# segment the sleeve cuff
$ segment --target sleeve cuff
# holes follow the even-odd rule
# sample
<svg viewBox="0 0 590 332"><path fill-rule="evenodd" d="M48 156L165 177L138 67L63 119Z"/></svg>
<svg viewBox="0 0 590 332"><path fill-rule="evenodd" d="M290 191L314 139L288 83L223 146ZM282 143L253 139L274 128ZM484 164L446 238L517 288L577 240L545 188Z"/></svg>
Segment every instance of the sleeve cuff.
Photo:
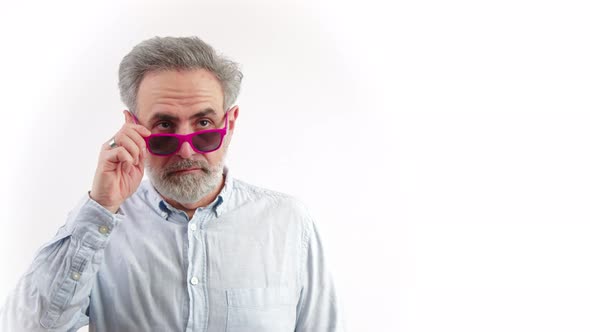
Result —
<svg viewBox="0 0 590 332"><path fill-rule="evenodd" d="M84 245L94 249L104 248L107 242L108 236L126 216L119 210L115 215L92 199L91 199L87 193L70 214L67 221L67 226L70 230L70 233L74 239L80 241Z"/></svg>

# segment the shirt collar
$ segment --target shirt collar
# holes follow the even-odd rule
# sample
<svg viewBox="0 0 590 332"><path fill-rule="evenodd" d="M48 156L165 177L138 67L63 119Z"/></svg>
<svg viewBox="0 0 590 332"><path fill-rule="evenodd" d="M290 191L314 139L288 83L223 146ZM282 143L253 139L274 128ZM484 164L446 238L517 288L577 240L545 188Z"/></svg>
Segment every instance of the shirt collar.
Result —
<svg viewBox="0 0 590 332"><path fill-rule="evenodd" d="M209 209L213 211L217 218L227 210L229 198L233 188L233 183L234 181L227 166L223 166L224 184L222 189L215 199L208 205L202 208L204 210ZM145 183L146 198L149 205L167 220L170 214L175 213L182 213L183 211L176 209L163 199L163 198L154 187L151 181L147 180Z"/></svg>

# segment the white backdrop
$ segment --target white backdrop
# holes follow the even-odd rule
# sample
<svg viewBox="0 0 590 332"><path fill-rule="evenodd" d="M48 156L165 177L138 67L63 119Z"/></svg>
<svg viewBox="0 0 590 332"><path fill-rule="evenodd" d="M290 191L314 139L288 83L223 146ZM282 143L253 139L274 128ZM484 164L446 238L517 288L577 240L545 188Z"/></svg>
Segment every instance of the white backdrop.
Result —
<svg viewBox="0 0 590 332"><path fill-rule="evenodd" d="M238 102L241 110L227 163L235 176L248 182L295 195L308 205L317 221L345 309L348 331L589 331L590 302L590 182L589 9L584 1L353 1L233 1L91 2L1 3L0 12L1 118L0 209L1 302L31 263L35 250L52 237L70 209L90 187L100 146L122 125L123 115L116 85L118 62L136 43L155 35L197 35L243 65L243 90Z"/></svg>

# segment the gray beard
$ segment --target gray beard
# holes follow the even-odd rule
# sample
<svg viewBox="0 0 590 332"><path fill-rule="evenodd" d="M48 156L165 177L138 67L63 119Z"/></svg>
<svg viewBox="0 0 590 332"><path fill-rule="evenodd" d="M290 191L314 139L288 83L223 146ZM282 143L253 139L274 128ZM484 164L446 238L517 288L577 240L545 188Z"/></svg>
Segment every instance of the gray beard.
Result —
<svg viewBox="0 0 590 332"><path fill-rule="evenodd" d="M148 177L156 190L164 197L171 199L181 204L193 204L199 201L209 194L219 185L223 178L223 170L225 154L218 164L210 167L205 160L197 160L185 159L173 164L171 164L162 169L156 169L152 168L148 161L146 164L146 170ZM171 174L172 171L195 167L201 168L201 171L194 174Z"/></svg>

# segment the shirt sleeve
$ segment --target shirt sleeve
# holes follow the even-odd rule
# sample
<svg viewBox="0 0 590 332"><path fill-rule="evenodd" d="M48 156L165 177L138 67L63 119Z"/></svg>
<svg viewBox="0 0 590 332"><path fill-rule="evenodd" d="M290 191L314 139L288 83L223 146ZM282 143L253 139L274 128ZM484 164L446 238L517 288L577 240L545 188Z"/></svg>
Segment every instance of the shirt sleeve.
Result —
<svg viewBox="0 0 590 332"><path fill-rule="evenodd" d="M30 267L18 282L15 288L10 294L0 312L0 331L74 331L89 323L88 309L94 278L102 261L104 249L108 243L109 235L124 216L120 214L113 214L87 196L69 214L66 222L58 231L54 238L38 250Z"/></svg>
<svg viewBox="0 0 590 332"><path fill-rule="evenodd" d="M323 246L315 224L310 218L306 229L304 229L303 239L304 247L301 280L303 286L301 292L300 299L297 306L297 317L296 332L337 332L344 331L344 323L342 317L342 309L339 304L336 295L335 287L330 273L327 267Z"/></svg>

